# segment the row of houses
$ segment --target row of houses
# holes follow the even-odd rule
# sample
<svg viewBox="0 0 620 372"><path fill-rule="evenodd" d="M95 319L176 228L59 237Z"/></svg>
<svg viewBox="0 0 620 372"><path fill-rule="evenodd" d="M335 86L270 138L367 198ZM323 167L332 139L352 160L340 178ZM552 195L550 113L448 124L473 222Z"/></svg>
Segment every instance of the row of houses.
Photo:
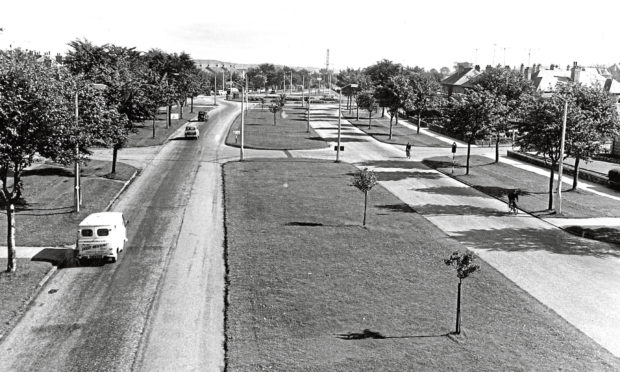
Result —
<svg viewBox="0 0 620 372"><path fill-rule="evenodd" d="M603 89L616 97L620 97L620 82L614 77L620 77L620 67L616 64L609 68L599 67L583 67L574 62L572 66L568 66L564 69L559 66L553 64L544 68L541 64L526 67L522 64L519 71L526 79L531 80L536 89L544 94L549 94L553 92L557 84L563 82L578 82L588 86L599 86ZM471 63L465 62L463 63L458 63L455 72L441 81L444 92L449 95L457 93L463 93L467 88L472 88L475 83L476 77L485 72L481 69L479 65L473 66ZM485 70L492 68L489 64Z"/></svg>

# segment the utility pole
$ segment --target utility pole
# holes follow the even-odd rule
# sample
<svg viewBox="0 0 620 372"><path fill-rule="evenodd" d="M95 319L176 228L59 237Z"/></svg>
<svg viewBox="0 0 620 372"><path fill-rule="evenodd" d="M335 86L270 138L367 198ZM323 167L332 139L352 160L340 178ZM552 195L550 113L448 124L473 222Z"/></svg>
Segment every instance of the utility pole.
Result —
<svg viewBox="0 0 620 372"><path fill-rule="evenodd" d="M329 83L328 81L329 85L328 85L330 92L331 90L331 75L329 71L329 49L327 49L326 62L326 74L328 74L327 79L328 77Z"/></svg>

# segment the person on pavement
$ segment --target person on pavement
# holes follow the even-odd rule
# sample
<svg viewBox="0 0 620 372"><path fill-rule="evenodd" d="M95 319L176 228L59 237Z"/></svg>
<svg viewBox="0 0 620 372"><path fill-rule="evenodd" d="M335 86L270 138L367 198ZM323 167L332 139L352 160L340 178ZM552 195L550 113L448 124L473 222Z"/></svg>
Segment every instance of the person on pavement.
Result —
<svg viewBox="0 0 620 372"><path fill-rule="evenodd" d="M517 204L516 203L518 200L518 198L520 191L519 189L514 189L516 190L511 190L508 194L508 204L509 208L517 208Z"/></svg>
<svg viewBox="0 0 620 372"><path fill-rule="evenodd" d="M409 160L411 153L411 149L412 145L408 142L405 148L406 154L406 156Z"/></svg>

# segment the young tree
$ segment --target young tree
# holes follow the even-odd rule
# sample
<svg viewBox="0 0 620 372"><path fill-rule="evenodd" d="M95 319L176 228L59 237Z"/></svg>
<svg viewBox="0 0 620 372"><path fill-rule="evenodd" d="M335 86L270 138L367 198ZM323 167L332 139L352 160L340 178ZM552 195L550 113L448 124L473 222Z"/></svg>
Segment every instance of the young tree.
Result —
<svg viewBox="0 0 620 372"><path fill-rule="evenodd" d="M451 105L448 109L448 121L445 126L448 132L464 139L468 143L466 166L466 174L469 175L470 163L471 145L477 140L487 134L494 123L502 118L504 105L502 97L481 89L472 89L458 97L453 97Z"/></svg>
<svg viewBox="0 0 620 372"><path fill-rule="evenodd" d="M444 263L448 266L454 266L457 272L457 276L459 279L457 297L456 325L454 334L460 334L461 330L461 292L462 281L470 275L480 269L479 265L473 263L474 259L474 255L470 252L462 254L456 250L450 257L444 260Z"/></svg>
<svg viewBox="0 0 620 372"><path fill-rule="evenodd" d="M274 126L276 126L276 114L281 111L282 111L282 107L279 102L276 101L269 106L269 111L273 113Z"/></svg>
<svg viewBox="0 0 620 372"><path fill-rule="evenodd" d="M368 112L368 128L370 131L371 127L372 113L376 111L376 100L373 93L368 91L362 92L357 96L357 106Z"/></svg>
<svg viewBox="0 0 620 372"><path fill-rule="evenodd" d="M352 185L359 189L360 191L364 192L365 199L364 200L364 209L363 226L367 225L366 224L367 206L368 193L377 183L377 179L374 171L365 168L354 175L354 177Z"/></svg>

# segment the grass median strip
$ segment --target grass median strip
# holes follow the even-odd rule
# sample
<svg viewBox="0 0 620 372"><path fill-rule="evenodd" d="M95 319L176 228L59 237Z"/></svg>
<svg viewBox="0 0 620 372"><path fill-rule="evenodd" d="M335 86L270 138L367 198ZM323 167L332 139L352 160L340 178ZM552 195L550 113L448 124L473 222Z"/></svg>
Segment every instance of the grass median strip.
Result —
<svg viewBox="0 0 620 372"><path fill-rule="evenodd" d="M620 369L619 361L483 262L482 269L464 284L463 322L464 334L460 336L449 335L454 326L457 277L443 262L452 251L463 248L380 186L370 191L367 228L362 227L364 195L350 185L356 169L350 165L297 159L254 160L224 166L228 270L227 347L228 369L236 371L264 369L349 371L357 369L372 370L559 370Z"/></svg>
<svg viewBox="0 0 620 372"><path fill-rule="evenodd" d="M263 149L286 149L291 150L320 149L328 146L315 131L311 128L309 133L307 126L306 110L298 106L295 107L290 104L284 107L285 117L281 117L281 113L276 113L276 126L273 122L273 118L274 114L269 111L267 103L263 109L259 104L255 104L253 108L249 109L245 120L244 131L244 146L248 148ZM226 144L230 146L240 146L240 141L239 135L235 132L240 130L241 119L239 115L233 123L226 139Z"/></svg>

